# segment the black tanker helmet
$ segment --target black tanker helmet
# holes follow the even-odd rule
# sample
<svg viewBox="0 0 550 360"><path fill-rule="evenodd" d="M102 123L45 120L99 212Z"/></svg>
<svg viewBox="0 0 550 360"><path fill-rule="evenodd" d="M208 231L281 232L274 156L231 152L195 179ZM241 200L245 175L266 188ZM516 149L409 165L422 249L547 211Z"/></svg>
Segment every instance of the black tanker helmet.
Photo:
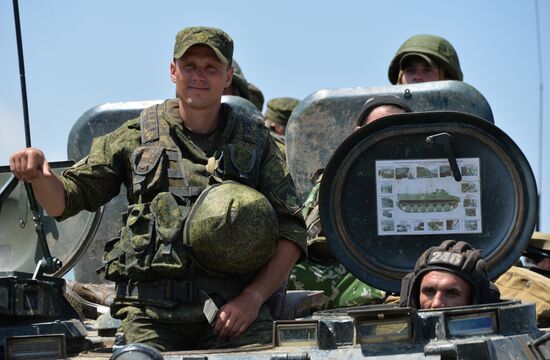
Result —
<svg viewBox="0 0 550 360"><path fill-rule="evenodd" d="M420 286L423 276L429 272L436 270L449 272L458 276L465 280L471 287L471 297L470 304L481 304L494 303L499 301L500 295L499 291L488 279L486 263L482 257L479 251L473 248L467 243L463 241L446 240L438 246L431 247L422 254L417 261L413 272L406 275L403 279L401 286L401 296L400 305L420 309L421 307L419 302Z"/></svg>

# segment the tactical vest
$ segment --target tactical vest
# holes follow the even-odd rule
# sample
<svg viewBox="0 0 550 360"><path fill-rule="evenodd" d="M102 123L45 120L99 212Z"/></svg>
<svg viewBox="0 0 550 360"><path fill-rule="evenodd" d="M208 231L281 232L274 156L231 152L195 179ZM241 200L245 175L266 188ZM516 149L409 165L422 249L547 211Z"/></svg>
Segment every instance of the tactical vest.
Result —
<svg viewBox="0 0 550 360"><path fill-rule="evenodd" d="M105 247L103 262L106 279L118 282L129 281L149 281L161 278L182 279L190 279L191 270L201 266L191 259L189 244L184 243L181 231L193 204L206 186L190 186L183 161L181 151L170 135L169 123L163 118L165 103L145 109L140 116L141 146L134 150L131 159L133 174L131 196L135 202L129 206L128 211L123 218L125 225L120 232L120 236L108 242ZM223 132L221 151L210 158L205 166L210 175L209 182L228 180L234 180L254 188L258 185L261 159L267 132L262 133L257 123L247 118L231 114L234 118L225 125L234 127Z"/></svg>

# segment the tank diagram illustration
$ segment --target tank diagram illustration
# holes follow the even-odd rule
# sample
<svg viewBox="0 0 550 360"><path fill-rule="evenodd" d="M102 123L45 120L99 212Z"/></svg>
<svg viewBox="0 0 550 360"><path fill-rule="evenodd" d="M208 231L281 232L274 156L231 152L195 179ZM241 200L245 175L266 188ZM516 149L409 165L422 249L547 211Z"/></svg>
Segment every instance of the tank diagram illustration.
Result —
<svg viewBox="0 0 550 360"><path fill-rule="evenodd" d="M457 160L462 177L461 181L455 181L449 163L447 159L393 160L376 161L376 170L378 229L379 235L393 235L397 234L408 235L466 233L478 233L482 232L481 214L480 169L478 158L463 158Z"/></svg>

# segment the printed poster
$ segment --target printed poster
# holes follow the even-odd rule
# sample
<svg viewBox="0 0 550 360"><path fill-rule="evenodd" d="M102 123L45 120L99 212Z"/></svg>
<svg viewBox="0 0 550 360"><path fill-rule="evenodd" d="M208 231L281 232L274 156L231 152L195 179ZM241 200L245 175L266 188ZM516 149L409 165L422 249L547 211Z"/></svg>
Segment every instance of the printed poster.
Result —
<svg viewBox="0 0 550 360"><path fill-rule="evenodd" d="M454 178L449 163L447 159L401 160L376 161L377 212L378 218L378 235L416 235L470 233L482 233L479 158L461 158L456 160L462 176L462 180L457 182Z"/></svg>

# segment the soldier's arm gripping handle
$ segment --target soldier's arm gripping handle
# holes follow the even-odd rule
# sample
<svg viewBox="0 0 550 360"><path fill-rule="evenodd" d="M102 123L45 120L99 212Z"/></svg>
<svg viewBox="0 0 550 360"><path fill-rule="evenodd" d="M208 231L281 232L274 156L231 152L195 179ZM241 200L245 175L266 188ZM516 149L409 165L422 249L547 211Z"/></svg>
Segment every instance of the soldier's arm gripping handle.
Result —
<svg viewBox="0 0 550 360"><path fill-rule="evenodd" d="M10 160L10 168L13 173L19 180L32 184L32 196L29 192L29 200L32 211L37 209L36 203L34 196L40 205L45 209L49 216L58 216L62 214L65 208L65 197L63 185L61 181L51 170L49 164L41 150L33 148L26 148L11 155Z"/></svg>

